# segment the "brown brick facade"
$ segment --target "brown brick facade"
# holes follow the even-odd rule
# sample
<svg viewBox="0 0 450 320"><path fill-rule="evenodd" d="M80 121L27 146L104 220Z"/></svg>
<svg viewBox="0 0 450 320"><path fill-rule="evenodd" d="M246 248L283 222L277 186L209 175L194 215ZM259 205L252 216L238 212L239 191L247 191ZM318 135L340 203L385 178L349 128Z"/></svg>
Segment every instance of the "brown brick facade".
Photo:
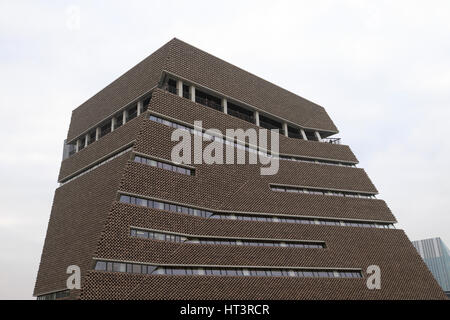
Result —
<svg viewBox="0 0 450 320"><path fill-rule="evenodd" d="M158 84L164 70L173 73L209 88L261 109L271 114L275 114L291 122L307 127L337 132L337 129L329 117L324 108L249 73L187 44L175 38L138 64L73 111L68 136L68 142L89 128L147 92Z"/></svg>
<svg viewBox="0 0 450 320"><path fill-rule="evenodd" d="M252 124L156 88L147 111L62 162L58 181L68 181L56 190L34 293L40 295L65 289L67 265L80 265L82 274L82 289L71 291L70 299L432 299L445 299L444 294L402 230L355 226L253 221L209 218L119 202L121 193L225 213L266 215L320 219L348 220L384 224L397 222L384 200L299 193L277 192L270 189L270 184L367 193L378 193L364 169L348 166L358 162L349 146L296 139L280 135L280 153L315 159L343 162L346 166L281 160L278 175L261 176L259 164L228 164L222 165L190 164L196 175L187 175L132 161L135 154L170 162L172 148L177 142L170 141L173 128L148 119L152 113L187 125L202 119L204 128L231 129L259 128ZM323 108L182 42L175 38L74 111L67 139L72 140L113 113L158 85L164 72L217 91L226 96L248 104L301 126L332 131L337 130ZM305 278L266 276L147 275L94 270L96 259L101 260L158 265L244 266L262 267L350 269L361 270L363 278ZM259 247L253 246L175 242L137 238L130 235L131 227L202 236L261 239L282 239L325 242L325 248ZM381 268L382 290L369 290L366 285L368 265L377 265ZM114 158L117 153L130 146L132 150Z"/></svg>
<svg viewBox="0 0 450 320"><path fill-rule="evenodd" d="M114 200L124 167L129 154L126 154L96 169L90 173L78 178L75 183L71 182L64 185L56 190L51 214L49 222L34 293L36 295L65 289L67 276L66 270L69 265L78 265L83 273L92 268L92 258L108 213ZM84 277L82 277L82 285L84 282Z"/></svg>
<svg viewBox="0 0 450 320"><path fill-rule="evenodd" d="M237 118L231 117L221 112L211 109L164 91L157 89L153 94L151 110L156 113L180 120L189 124L193 124L197 120L201 120L205 129L212 128L218 129L225 133L226 129L250 129L248 128L258 129L258 127L246 121ZM339 160L347 162L357 163L358 161L348 146L323 143L319 144L311 141L287 138L280 134L280 152L286 154L300 155L307 157Z"/></svg>

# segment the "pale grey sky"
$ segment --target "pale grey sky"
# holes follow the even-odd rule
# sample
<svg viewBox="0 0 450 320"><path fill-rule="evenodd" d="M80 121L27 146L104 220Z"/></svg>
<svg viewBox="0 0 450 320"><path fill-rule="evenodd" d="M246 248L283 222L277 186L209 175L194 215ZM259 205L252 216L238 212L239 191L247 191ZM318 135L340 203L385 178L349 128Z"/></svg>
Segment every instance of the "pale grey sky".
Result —
<svg viewBox="0 0 450 320"><path fill-rule="evenodd" d="M344 143L349 144L374 183L399 221L398 227L405 229L411 240L440 236L450 246L450 175L449 171L450 139L448 132L450 112L450 1L365 1L361 0L333 1L224 1L219 4L213 1L0 1L0 106L2 115L0 161L0 299L30 299L33 290L62 154L62 143L66 136L72 110L173 37L178 38L296 93L325 107L340 131ZM80 14L79 29L70 15L78 10Z"/></svg>

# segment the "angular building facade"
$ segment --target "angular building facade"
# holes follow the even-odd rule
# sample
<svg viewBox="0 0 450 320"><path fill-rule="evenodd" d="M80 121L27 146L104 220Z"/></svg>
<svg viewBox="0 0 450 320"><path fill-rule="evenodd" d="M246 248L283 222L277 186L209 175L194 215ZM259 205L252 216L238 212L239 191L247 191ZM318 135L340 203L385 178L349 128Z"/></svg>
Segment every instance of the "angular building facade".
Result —
<svg viewBox="0 0 450 320"><path fill-rule="evenodd" d="M444 299L445 295L403 231L394 227L396 220L384 201L376 198L377 191L349 147L331 136L339 132L324 108L183 42L173 39L73 111L54 199L34 292L39 299ZM225 133L226 129L279 129L279 151L269 150L221 135L214 138L228 148L244 150L247 154L260 152L280 161L277 175L260 175L261 164L185 164L172 162L171 151L178 142L171 139L174 129L180 129L208 140L204 132L193 130L194 121L201 120L203 129L215 128ZM79 266L81 271L81 289L67 290L67 268L71 265ZM381 271L381 289L369 289L367 267L377 265Z"/></svg>

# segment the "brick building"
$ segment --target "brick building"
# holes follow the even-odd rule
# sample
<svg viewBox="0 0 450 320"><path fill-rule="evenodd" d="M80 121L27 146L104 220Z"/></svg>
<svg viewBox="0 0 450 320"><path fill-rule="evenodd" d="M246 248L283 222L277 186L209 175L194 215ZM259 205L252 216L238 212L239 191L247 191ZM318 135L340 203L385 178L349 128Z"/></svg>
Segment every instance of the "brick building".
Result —
<svg viewBox="0 0 450 320"><path fill-rule="evenodd" d="M333 137L338 131L324 108L174 38L73 111L58 179L60 184L56 191L34 292L38 299L372 299L444 299L445 295L402 230L395 229L396 220L384 201L376 198L377 191L349 147ZM170 140L175 127L192 132L195 120L202 120L204 128L233 129L266 128L279 130L279 153L274 153L237 140L227 146L251 152L264 152L280 160L277 175L260 175L260 164L179 164L171 161L171 149L177 143ZM81 289L66 290L66 269L71 264L81 268ZM369 290L366 284L370 264L381 268L381 290ZM216 138L224 143L224 136Z"/></svg>

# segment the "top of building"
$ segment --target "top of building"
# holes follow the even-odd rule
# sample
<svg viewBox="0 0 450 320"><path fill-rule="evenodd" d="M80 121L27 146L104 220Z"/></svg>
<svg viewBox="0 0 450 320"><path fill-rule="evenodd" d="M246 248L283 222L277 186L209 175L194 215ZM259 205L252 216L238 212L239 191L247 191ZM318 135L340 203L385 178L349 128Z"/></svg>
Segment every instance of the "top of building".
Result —
<svg viewBox="0 0 450 320"><path fill-rule="evenodd" d="M426 259L427 258L433 258L445 256L450 256L450 251L441 238L437 237L436 238L432 238L420 240L412 241L413 245L415 246L422 258Z"/></svg>
<svg viewBox="0 0 450 320"><path fill-rule="evenodd" d="M338 133L337 129L323 107L316 104L205 52L190 45L178 39L174 38L96 94L73 111L67 141L71 141L117 111L140 98L162 83L163 74L170 74L183 79L189 83L196 84L248 105L264 114L274 115L290 123L298 125L306 129L313 129L331 134Z"/></svg>

